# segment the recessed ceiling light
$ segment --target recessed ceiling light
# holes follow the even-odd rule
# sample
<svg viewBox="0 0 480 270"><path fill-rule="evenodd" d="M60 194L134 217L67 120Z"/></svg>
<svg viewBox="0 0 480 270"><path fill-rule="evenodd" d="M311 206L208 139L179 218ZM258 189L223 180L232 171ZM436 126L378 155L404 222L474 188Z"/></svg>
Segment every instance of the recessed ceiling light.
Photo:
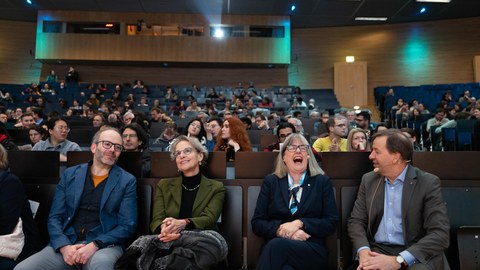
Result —
<svg viewBox="0 0 480 270"><path fill-rule="evenodd" d="M387 21L388 18L386 17L355 17L355 20L358 21Z"/></svg>

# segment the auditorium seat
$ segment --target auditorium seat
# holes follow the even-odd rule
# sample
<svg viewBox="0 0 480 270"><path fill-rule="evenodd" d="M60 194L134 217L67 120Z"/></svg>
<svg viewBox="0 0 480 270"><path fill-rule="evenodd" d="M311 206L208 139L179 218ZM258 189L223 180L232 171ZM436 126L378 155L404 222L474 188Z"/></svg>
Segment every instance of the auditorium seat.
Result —
<svg viewBox="0 0 480 270"><path fill-rule="evenodd" d="M263 151L263 149L264 149L270 145L278 141L278 137L274 134L264 133L260 135L260 145L258 151L259 152Z"/></svg>
<svg viewBox="0 0 480 270"><path fill-rule="evenodd" d="M474 227L462 227L458 229L457 235L459 259L459 270L465 270L480 269L480 227L476 226Z"/></svg>
<svg viewBox="0 0 480 270"><path fill-rule="evenodd" d="M339 233L341 241L340 246L341 246L342 268L347 269L352 264L353 260L353 254L352 245L349 237L347 231L347 221L353 208L357 195L358 190L359 186L346 186L341 188L341 212L340 210L341 216L340 226L341 230Z"/></svg>
<svg viewBox="0 0 480 270"><path fill-rule="evenodd" d="M276 159L279 153L280 152L242 152L240 151L235 154L235 179L262 179L267 175L272 173L274 168Z"/></svg>
<svg viewBox="0 0 480 270"><path fill-rule="evenodd" d="M252 229L251 222L256 206L256 204L261 188L260 186L248 186L247 197L248 198L247 205L247 247L246 245L247 250L246 254L247 258L247 268L255 268L256 263L260 254L264 241L264 239L254 234ZM337 233L335 233L326 238L326 243L327 247L330 251L328 260L328 270L333 270L338 269L339 258L338 254L338 244Z"/></svg>
<svg viewBox="0 0 480 270"><path fill-rule="evenodd" d="M230 269L239 269L242 267L243 257L242 247L243 243L242 231L243 225L242 205L243 201L243 191L241 186L230 186L229 183L234 181L227 180L222 182L224 182L226 191L223 209L220 219L221 219L218 225L221 233L229 244L228 260L227 261Z"/></svg>
<svg viewBox="0 0 480 270"><path fill-rule="evenodd" d="M53 151L9 151L8 154L10 170L11 172L21 179L30 179L34 181L37 178L58 178L59 176L60 161L59 160L59 152Z"/></svg>
<svg viewBox="0 0 480 270"><path fill-rule="evenodd" d="M25 192L29 200L31 200L40 203L34 219L38 227L42 242L45 246L49 241L49 237L47 225L51 206L52 202L56 189L57 184L45 184L38 183L34 184L24 184Z"/></svg>
<svg viewBox="0 0 480 270"><path fill-rule="evenodd" d="M456 239L459 228L465 226L480 226L480 208L476 207L480 204L480 187L462 187L456 186L450 187L442 187L442 192L443 198L446 204L448 214L450 223L450 245L445 253L449 261L449 265L459 265L460 261L458 255L457 250L460 250L460 246L457 246L457 239ZM471 268L463 268L466 269L473 269Z"/></svg>
<svg viewBox="0 0 480 270"><path fill-rule="evenodd" d="M152 219L152 213L154 190L150 185L146 184L141 184L137 183L137 205L138 221L137 228L136 233L137 231L137 236L150 234L150 223Z"/></svg>
<svg viewBox="0 0 480 270"><path fill-rule="evenodd" d="M414 152L413 157L412 164L417 167L432 174L439 176L441 180L479 180L480 177L476 169L479 163L480 152L469 151L465 152L450 151L448 152Z"/></svg>
<svg viewBox="0 0 480 270"><path fill-rule="evenodd" d="M373 170L373 163L369 160L369 156L370 152L321 152L322 160L321 166L324 171L326 175L333 179L356 179L361 180L362 175Z"/></svg>

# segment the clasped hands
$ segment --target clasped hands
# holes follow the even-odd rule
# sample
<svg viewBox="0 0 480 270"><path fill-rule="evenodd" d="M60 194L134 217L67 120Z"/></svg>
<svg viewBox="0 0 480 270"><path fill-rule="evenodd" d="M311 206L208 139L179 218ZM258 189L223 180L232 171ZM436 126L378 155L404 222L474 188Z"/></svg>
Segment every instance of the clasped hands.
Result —
<svg viewBox="0 0 480 270"><path fill-rule="evenodd" d="M73 265L78 264L86 264L90 258L98 249L92 241L91 243L87 244L83 244L67 245L60 248L60 253L61 253L66 264L73 266Z"/></svg>
<svg viewBox="0 0 480 270"><path fill-rule="evenodd" d="M395 256L390 256L372 251L368 249L364 249L359 252L359 265L357 270L393 270L400 269L401 265L397 262Z"/></svg>
<svg viewBox="0 0 480 270"><path fill-rule="evenodd" d="M163 219L163 221L161 227L161 231L159 235L158 236L159 240L163 242L168 242L173 241L179 239L181 235L180 232L185 229L185 228L189 222L185 219L177 219L170 217Z"/></svg>
<svg viewBox="0 0 480 270"><path fill-rule="evenodd" d="M291 222L289 222L281 224L277 230L276 234L279 238L280 237L292 240L305 241L309 238L312 237L300 228L304 227L303 226L303 222L302 221L297 219Z"/></svg>

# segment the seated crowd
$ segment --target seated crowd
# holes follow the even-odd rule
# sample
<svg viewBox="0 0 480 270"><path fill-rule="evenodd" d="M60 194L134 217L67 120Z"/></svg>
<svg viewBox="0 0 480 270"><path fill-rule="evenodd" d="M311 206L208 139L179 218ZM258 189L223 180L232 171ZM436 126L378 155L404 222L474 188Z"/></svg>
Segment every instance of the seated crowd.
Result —
<svg viewBox="0 0 480 270"><path fill-rule="evenodd" d="M228 253L228 245L216 225L223 208L225 189L222 183L204 176L199 168L206 163L210 151L224 151L228 162L234 162L237 151L254 151L249 131L257 130L276 135L276 140L261 150L278 152L273 173L265 176L251 223L254 233L266 240L257 264L258 269L325 269L328 264L328 249L324 240L335 232L339 218L331 182L320 166L322 152L368 152L376 170L364 175L351 217L348 222L348 229L359 269L443 269L443 250L449 246L448 232L449 224L437 177L417 169L410 164L414 150L418 149L418 137L408 129L400 130L372 124L369 111L340 110L333 115L305 104L299 89L291 96L297 109L312 107L309 113L311 128L306 129L300 110L286 115L284 110L275 108L269 97L262 97L252 88L244 90L238 86L239 94L227 99L210 88L208 101L201 108L193 94L186 105L173 88L167 88L164 104L153 102L150 106L148 98L141 98L138 105L129 94L126 101L107 99L101 103L94 93L87 104L74 103L63 115L54 111L45 116L41 106L27 107L26 111L0 109L0 162L1 220L9 220L1 228L0 239L23 225L25 233L23 244L13 256L0 255L0 269L206 269L221 266ZM66 151L82 151L81 145L68 139L73 122L87 118L87 129L94 132L87 147L93 154L92 161L65 169L57 186L48 221L49 245L41 248L28 230L33 225L25 196L19 190L20 180L7 172L8 160L6 150L59 151L61 161L66 161ZM123 151L142 151L143 177L148 177L150 169L150 151L169 151L181 176L160 180L156 188L150 231L151 235L141 236L130 244L137 225L136 178L115 164ZM28 131L30 143L16 146L8 131L16 128ZM21 194L15 201L16 207L11 206L13 199L2 194ZM133 87L147 92L143 82L137 81ZM416 194L413 200L401 199ZM79 76L72 70L72 79ZM217 108L217 102L225 107ZM287 95L283 90L278 95ZM165 104L171 105L166 111Z"/></svg>

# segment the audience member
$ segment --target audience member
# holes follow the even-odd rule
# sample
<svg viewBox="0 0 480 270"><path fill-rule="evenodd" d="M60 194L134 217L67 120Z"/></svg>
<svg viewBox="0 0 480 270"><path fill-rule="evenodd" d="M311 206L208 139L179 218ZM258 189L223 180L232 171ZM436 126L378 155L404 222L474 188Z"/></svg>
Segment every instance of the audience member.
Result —
<svg viewBox="0 0 480 270"><path fill-rule="evenodd" d="M435 116L427 121L426 127L426 131L430 133L430 130L432 126L435 127L437 127L446 123L447 121L448 123L448 118L445 117L445 112L443 109L439 108L440 109L437 109Z"/></svg>
<svg viewBox="0 0 480 270"><path fill-rule="evenodd" d="M31 127L31 126L35 124L33 113L32 113L27 112L23 113L20 119L20 122L14 125L14 127L19 128L27 129Z"/></svg>
<svg viewBox="0 0 480 270"><path fill-rule="evenodd" d="M468 104L474 103L476 100L476 98L472 96L471 95L471 94L469 90L465 90L463 94L459 99L458 101L461 103L464 102Z"/></svg>
<svg viewBox="0 0 480 270"><path fill-rule="evenodd" d="M235 161L235 153L238 151L252 151L252 149L248 135L241 120L235 117L231 117L224 120L221 131L217 137L217 142L214 151L222 151L226 152L226 158L229 163Z"/></svg>
<svg viewBox="0 0 480 270"><path fill-rule="evenodd" d="M347 126L347 121L345 117L338 115L333 117L328 120L326 126L330 134L327 137L319 138L314 142L313 147L317 152L338 152L343 151L341 152L347 151L347 139L344 138L347 136L348 129Z"/></svg>
<svg viewBox="0 0 480 270"><path fill-rule="evenodd" d="M32 150L33 146L37 143L43 140L47 139L47 132L42 126L36 125L32 125L28 130L30 142L30 144L22 145L24 146L19 146L19 150L22 150L27 151Z"/></svg>
<svg viewBox="0 0 480 270"><path fill-rule="evenodd" d="M157 185L154 201L153 212L153 217L150 228L154 235L141 237L128 249L125 255L129 254L132 247L133 254L137 254L134 261L126 256L120 259L118 265L127 262L121 269L135 269L139 259L143 262L142 266L148 269L158 268L152 266L161 264L168 269L178 267L188 269L209 269L225 258L228 250L226 241L218 232L217 221L222 211L225 193L225 189L222 183L206 177L201 173L200 167L206 163L208 156L208 151L195 139L180 135L173 143L170 151L172 159L176 162L177 169L181 172L181 176L167 179L162 179ZM161 249L156 249L156 253L151 252L152 248L165 246L169 252L162 254ZM147 257L148 263L143 260L142 256ZM151 239L146 242L143 238ZM188 259L194 257L200 259ZM210 244L213 240L215 245ZM130 266L126 265L130 262Z"/></svg>
<svg viewBox="0 0 480 270"><path fill-rule="evenodd" d="M211 152L214 150L216 144L216 140L218 136L219 132L220 133L223 122L222 118L215 117L208 120L207 119L206 128L206 142L205 146L206 146L208 151Z"/></svg>
<svg viewBox="0 0 480 270"><path fill-rule="evenodd" d="M350 131L347 138L347 151L352 152L361 152L370 151L370 146L366 133L363 129L357 128L355 128L351 130Z"/></svg>
<svg viewBox="0 0 480 270"><path fill-rule="evenodd" d="M205 146L206 142L206 131L204 126L200 119L195 118L190 121L189 122L186 126L184 133L187 137L192 137L198 139L201 144Z"/></svg>
<svg viewBox="0 0 480 270"><path fill-rule="evenodd" d="M104 124L105 123L105 119L102 113L98 113L94 115L92 120L92 124L94 128L98 128Z"/></svg>
<svg viewBox="0 0 480 270"><path fill-rule="evenodd" d="M331 182L312 157L313 153L307 141L301 134L294 133L286 139L277 158L274 173L265 177L258 198L255 211L251 223L253 232L266 240L256 266L259 269L326 269L328 265L328 250L325 243L325 238L335 232L337 226L338 214Z"/></svg>
<svg viewBox="0 0 480 270"><path fill-rule="evenodd" d="M278 125L276 132L277 138L278 136L278 141L274 143L270 144L270 145L263 149L263 151L270 152L279 152L281 147L280 147L284 142L288 136L294 133L295 128L291 123L287 122L283 122Z"/></svg>
<svg viewBox="0 0 480 270"><path fill-rule="evenodd" d="M356 126L359 128L360 128L364 129L367 135L369 140L372 134L373 128L371 124L371 116L369 112L365 111L360 111L362 112L357 113L356 118L355 120L357 124Z"/></svg>
<svg viewBox="0 0 480 270"><path fill-rule="evenodd" d="M60 161L67 161L67 152L72 151L81 151L80 147L77 143L69 141L67 138L70 128L66 119L62 118L55 117L48 120L47 125L48 130L50 137L37 143L36 143L32 149L32 151L58 151L60 154Z"/></svg>
<svg viewBox="0 0 480 270"><path fill-rule="evenodd" d="M153 144L155 145L159 145L162 149L164 151L169 151L169 148L174 139L180 135L177 131L177 127L176 123L172 121L167 121L164 126L164 130L159 137L155 140Z"/></svg>
<svg viewBox="0 0 480 270"><path fill-rule="evenodd" d="M50 239L49 245L39 252L17 265L16 270L43 269L74 269L78 268L91 269L113 269L116 261L123 254L123 247L134 234L137 226L137 203L136 178L115 164L123 150L121 134L117 130L107 126L94 135L91 146L93 161L66 169L57 187L53 201L48 223Z"/></svg>
<svg viewBox="0 0 480 270"><path fill-rule="evenodd" d="M58 81L58 77L55 72L55 70L50 70L50 72L48 76L46 78L46 83L49 85L54 86Z"/></svg>
<svg viewBox="0 0 480 270"><path fill-rule="evenodd" d="M130 111L127 111L123 116L123 121L124 125L129 125L134 122L135 122L134 117L135 119L135 115Z"/></svg>
<svg viewBox="0 0 480 270"><path fill-rule="evenodd" d="M304 130L303 125L300 119L293 117L292 117L287 120L287 121L293 125L295 126L295 133L298 133L304 135Z"/></svg>
<svg viewBox="0 0 480 270"><path fill-rule="evenodd" d="M268 118L261 114L257 114L255 117L255 124L258 130L270 130L270 128L268 124Z"/></svg>
<svg viewBox="0 0 480 270"><path fill-rule="evenodd" d="M121 131L122 136L123 140L123 151L128 152L142 152L142 177L145 178L150 176L150 152L148 146L149 139L148 135L141 126L140 124L136 123L132 123L125 126Z"/></svg>
<svg viewBox="0 0 480 270"><path fill-rule="evenodd" d="M418 137L416 133L413 129L406 127L399 130L412 142L414 150L415 151L419 152L420 151L424 151L419 143L419 140L417 140L417 136Z"/></svg>
<svg viewBox="0 0 480 270"><path fill-rule="evenodd" d="M450 229L446 206L442 198L439 178L410 165L413 153L412 142L398 130L387 130L375 134L372 139L372 150L370 157L376 170L364 175L361 182L356 201L347 224L348 233L358 258L358 269L444 269L443 252L449 245L449 233Z"/></svg>
<svg viewBox="0 0 480 270"><path fill-rule="evenodd" d="M67 73L65 80L67 84L71 83L76 84L78 84L79 78L79 73L73 68L75 67L70 67L68 72Z"/></svg>
<svg viewBox="0 0 480 270"><path fill-rule="evenodd" d="M36 224L33 217L29 201L25 193L23 185L19 178L8 171L8 159L6 149L0 145L0 238L1 248L0 263L0 269L5 270L11 270L20 262L31 255L39 251L41 247L40 235Z"/></svg>

